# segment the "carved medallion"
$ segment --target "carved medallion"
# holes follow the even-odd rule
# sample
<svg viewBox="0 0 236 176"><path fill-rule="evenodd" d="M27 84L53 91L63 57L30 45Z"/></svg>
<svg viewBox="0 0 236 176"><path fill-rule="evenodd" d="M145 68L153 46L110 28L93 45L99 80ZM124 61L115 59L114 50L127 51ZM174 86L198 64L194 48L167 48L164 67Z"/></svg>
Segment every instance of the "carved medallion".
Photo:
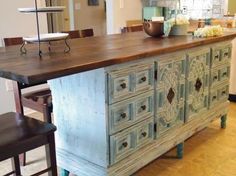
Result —
<svg viewBox="0 0 236 176"><path fill-rule="evenodd" d="M195 84L195 90L199 92L202 86L202 83L200 79L198 77Z"/></svg>
<svg viewBox="0 0 236 176"><path fill-rule="evenodd" d="M175 96L175 94L172 88L170 88L168 94L167 93L167 98L170 104L172 103L173 99Z"/></svg>

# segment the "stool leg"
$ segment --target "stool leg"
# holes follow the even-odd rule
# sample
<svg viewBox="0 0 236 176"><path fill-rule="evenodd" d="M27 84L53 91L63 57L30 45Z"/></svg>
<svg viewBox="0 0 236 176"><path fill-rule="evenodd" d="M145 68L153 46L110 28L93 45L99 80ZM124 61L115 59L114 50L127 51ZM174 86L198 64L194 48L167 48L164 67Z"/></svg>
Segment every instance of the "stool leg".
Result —
<svg viewBox="0 0 236 176"><path fill-rule="evenodd" d="M49 106L44 106L43 109L43 118L44 122L52 123L51 112L51 110L47 107Z"/></svg>
<svg viewBox="0 0 236 176"><path fill-rule="evenodd" d="M60 176L69 176L70 172L62 168L60 170Z"/></svg>
<svg viewBox="0 0 236 176"><path fill-rule="evenodd" d="M12 168L15 172L15 174L13 175L20 176L21 176L20 163L19 157L17 156L15 156L15 157L11 159L12 164Z"/></svg>
<svg viewBox="0 0 236 176"><path fill-rule="evenodd" d="M48 167L51 167L51 171L49 172L49 176L55 176L59 175L57 173L57 169L56 158L55 143L54 134L50 134L48 137L48 142L50 143L46 145L46 153L47 163Z"/></svg>
<svg viewBox="0 0 236 176"><path fill-rule="evenodd" d="M221 128L224 129L226 128L227 115L223 115L221 118Z"/></svg>
<svg viewBox="0 0 236 176"><path fill-rule="evenodd" d="M177 158L182 159L183 158L184 146L184 142L183 142L177 145Z"/></svg>

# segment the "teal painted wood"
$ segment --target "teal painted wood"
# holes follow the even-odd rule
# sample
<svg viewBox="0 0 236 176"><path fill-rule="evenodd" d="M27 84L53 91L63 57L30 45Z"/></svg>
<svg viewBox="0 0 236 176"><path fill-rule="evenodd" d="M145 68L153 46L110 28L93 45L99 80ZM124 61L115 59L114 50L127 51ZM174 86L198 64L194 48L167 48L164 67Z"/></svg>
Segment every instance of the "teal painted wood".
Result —
<svg viewBox="0 0 236 176"><path fill-rule="evenodd" d="M178 124L183 124L184 120L185 92L185 84L186 62L185 55L181 54L174 56L170 55L166 57L160 58L157 63L157 79L156 88L157 86L156 93L156 97L157 118L156 120L158 124L158 132L157 136L165 132L173 127Z"/></svg>
<svg viewBox="0 0 236 176"><path fill-rule="evenodd" d="M154 124L154 115L153 117L147 120L145 120L135 125L134 126L114 135L110 136L110 156L111 164L113 164L128 156L134 152L138 149L146 145L154 140L153 133L154 135L154 128L153 130Z"/></svg>
<svg viewBox="0 0 236 176"><path fill-rule="evenodd" d="M177 157L178 159L182 159L183 158L184 150L184 142L183 142L177 145Z"/></svg>
<svg viewBox="0 0 236 176"><path fill-rule="evenodd" d="M108 125L107 118L106 95L105 87L106 79L104 68L96 70L85 72L48 81L52 92L54 109L55 123L58 129L56 133L56 147L64 150L96 164L105 167L109 165L108 152L109 152L108 145L108 136L107 129ZM62 165L61 167L69 170L66 165Z"/></svg>
<svg viewBox="0 0 236 176"><path fill-rule="evenodd" d="M224 129L226 128L227 116L228 115L223 115L221 118L221 128Z"/></svg>
<svg viewBox="0 0 236 176"><path fill-rule="evenodd" d="M113 69L108 69L108 92L109 92L108 96L109 104L112 104L129 98L148 91L154 89L154 61L153 63L151 59L149 60L151 61L142 63L138 62L138 65L137 63L127 64L121 66L111 67Z"/></svg>
<svg viewBox="0 0 236 176"><path fill-rule="evenodd" d="M154 93L153 90L146 93L141 94L138 96L116 103L113 104L108 107L109 111L109 126L110 134L113 134L117 132L127 128L134 124L143 120L154 116L154 107L153 109L154 103L154 96L153 98Z"/></svg>
<svg viewBox="0 0 236 176"><path fill-rule="evenodd" d="M69 176L70 172L62 168L60 170L60 176Z"/></svg>
<svg viewBox="0 0 236 176"><path fill-rule="evenodd" d="M188 53L187 60L187 70L186 101L186 121L188 121L192 119L193 118L198 117L198 113L204 111L206 111L209 107L209 89L210 67L210 48L198 48Z"/></svg>

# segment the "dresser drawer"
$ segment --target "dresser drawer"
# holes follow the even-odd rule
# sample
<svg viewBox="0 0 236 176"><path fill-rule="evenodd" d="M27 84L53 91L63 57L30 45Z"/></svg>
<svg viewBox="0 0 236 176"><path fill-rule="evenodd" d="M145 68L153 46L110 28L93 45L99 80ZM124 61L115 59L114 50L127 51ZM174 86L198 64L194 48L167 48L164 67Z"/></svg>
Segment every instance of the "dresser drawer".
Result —
<svg viewBox="0 0 236 176"><path fill-rule="evenodd" d="M113 104L113 103L127 99L138 94L143 93L152 89L153 89L154 79L154 63L148 63L150 64L145 64L133 65L115 70L108 71L108 98L109 104Z"/></svg>
<svg viewBox="0 0 236 176"><path fill-rule="evenodd" d="M225 67L221 69L220 70L220 81L229 80L230 74L230 67L228 66L229 67Z"/></svg>
<svg viewBox="0 0 236 176"><path fill-rule="evenodd" d="M231 55L231 53L232 47L230 43L221 43L221 44L212 48L212 56L211 65L213 68L221 65L225 63L230 63Z"/></svg>
<svg viewBox="0 0 236 176"><path fill-rule="evenodd" d="M219 49L214 49L212 53L212 67L214 67L220 64L221 58L221 50Z"/></svg>
<svg viewBox="0 0 236 176"><path fill-rule="evenodd" d="M219 100L227 100L229 95L229 85L225 85L221 87L218 89L218 94Z"/></svg>
<svg viewBox="0 0 236 176"><path fill-rule="evenodd" d="M124 132L122 132L110 137L110 160L111 164L112 164L126 157L130 154L135 150L135 130L127 130Z"/></svg>
<svg viewBox="0 0 236 176"><path fill-rule="evenodd" d="M231 57L231 46L227 46L224 48L222 48L221 53L221 60L224 62L229 62L229 61Z"/></svg>
<svg viewBox="0 0 236 176"><path fill-rule="evenodd" d="M137 122L153 116L154 113L153 108L153 99L154 91L150 91L146 93L145 93L133 98L117 103L113 104L109 106L109 124L110 134L112 134L124 129L132 125Z"/></svg>
<svg viewBox="0 0 236 176"><path fill-rule="evenodd" d="M149 119L151 120L148 120L142 123L144 124L137 127L136 128L136 142L137 148L141 148L140 147L144 146L152 141L153 141L154 131L153 119Z"/></svg>
<svg viewBox="0 0 236 176"><path fill-rule="evenodd" d="M220 73L221 72L217 69L216 69L212 71L211 76L211 81L210 79L211 86L213 86L219 83L220 79L220 75L219 77Z"/></svg>
<svg viewBox="0 0 236 176"><path fill-rule="evenodd" d="M150 143L154 140L153 133L154 135L154 117L147 120L142 121L137 124L133 126L114 135L110 136L110 163L113 164L125 158L140 148Z"/></svg>
<svg viewBox="0 0 236 176"><path fill-rule="evenodd" d="M214 106L213 105L217 104L219 98L218 95L218 91L216 90L211 90L210 95L210 108Z"/></svg>

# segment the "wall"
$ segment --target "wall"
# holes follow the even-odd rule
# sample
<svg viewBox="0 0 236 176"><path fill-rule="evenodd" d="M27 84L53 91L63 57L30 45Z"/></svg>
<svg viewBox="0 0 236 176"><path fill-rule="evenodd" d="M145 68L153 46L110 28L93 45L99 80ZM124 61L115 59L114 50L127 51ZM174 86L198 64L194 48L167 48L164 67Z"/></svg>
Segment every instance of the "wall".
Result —
<svg viewBox="0 0 236 176"><path fill-rule="evenodd" d="M120 33L121 29L121 28L126 26L126 21L129 20L141 20L142 18L142 4L141 0L107 0L107 33L110 34L116 33Z"/></svg>
<svg viewBox="0 0 236 176"><path fill-rule="evenodd" d="M74 0L74 4L75 10L74 12L75 16L75 29L80 29L93 28L94 30L95 35L105 35L106 33L106 15L104 5L104 0L99 0L99 5L97 6L88 6L88 1L86 0Z"/></svg>
<svg viewBox="0 0 236 176"><path fill-rule="evenodd" d="M236 13L236 0L228 0L228 10L232 16L233 15Z"/></svg>
<svg viewBox="0 0 236 176"><path fill-rule="evenodd" d="M23 14L18 12L16 8L23 7L30 7L34 5L34 1L30 0L25 0L21 1L17 0L12 0L8 1L2 1L0 7L0 46L4 46L2 38L6 37L21 36L31 35L36 33L36 28L35 15L31 14ZM14 106L13 93L12 91L8 92L6 90L5 81L6 83L5 79L0 78L0 114L1 114L8 111L14 111ZM40 14L41 28L41 32L47 32L47 31L46 17L45 14L41 15ZM42 3L38 5L45 5ZM38 1L39 3L43 1Z"/></svg>
<svg viewBox="0 0 236 176"><path fill-rule="evenodd" d="M66 6L66 10L60 16L60 14L55 17L54 20L56 24L57 31L65 31L78 29L80 30L82 29L93 28L95 36L101 35L105 35L106 33L106 15L105 11L104 0L99 0L99 5L95 6L88 6L88 0L69 0L71 1L65 0L53 0L54 4L57 5L62 5Z"/></svg>

